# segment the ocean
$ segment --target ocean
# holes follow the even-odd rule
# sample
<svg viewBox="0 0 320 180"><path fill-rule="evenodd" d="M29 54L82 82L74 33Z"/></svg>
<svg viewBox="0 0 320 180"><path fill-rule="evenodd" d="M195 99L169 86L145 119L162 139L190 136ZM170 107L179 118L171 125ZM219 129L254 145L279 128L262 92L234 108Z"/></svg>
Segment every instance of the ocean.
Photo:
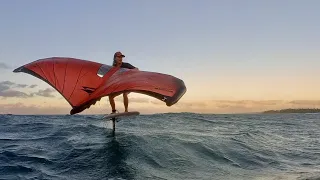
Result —
<svg viewBox="0 0 320 180"><path fill-rule="evenodd" d="M0 115L0 179L10 180L15 179L68 179L82 180L119 179L186 180L191 179L218 180L280 180L284 179L301 180L320 180L320 114L205 114L183 113L167 113L163 114L144 115L122 118L116 125L116 131L113 137L111 121L102 119L102 115Z"/></svg>

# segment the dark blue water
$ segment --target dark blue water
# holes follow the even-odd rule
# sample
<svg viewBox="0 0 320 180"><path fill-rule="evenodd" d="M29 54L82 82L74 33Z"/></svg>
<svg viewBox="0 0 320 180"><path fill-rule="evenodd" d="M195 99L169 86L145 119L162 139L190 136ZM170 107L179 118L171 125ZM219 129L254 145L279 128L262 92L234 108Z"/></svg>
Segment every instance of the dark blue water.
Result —
<svg viewBox="0 0 320 180"><path fill-rule="evenodd" d="M91 116L74 115L70 116L36 116L0 115L0 179L162 179L238 179L242 180L253 179L314 179L320 179L320 114L276 114L270 115L264 114L242 115L208 115L187 113L173 114L143 115L125 118L117 123L115 136L112 135L111 122L102 119L101 115Z"/></svg>

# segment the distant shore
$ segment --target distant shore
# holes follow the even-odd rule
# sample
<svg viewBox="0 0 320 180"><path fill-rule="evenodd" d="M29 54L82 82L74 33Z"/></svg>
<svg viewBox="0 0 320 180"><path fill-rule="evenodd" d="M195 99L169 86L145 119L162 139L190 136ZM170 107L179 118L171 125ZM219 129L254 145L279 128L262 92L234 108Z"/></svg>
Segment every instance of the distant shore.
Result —
<svg viewBox="0 0 320 180"><path fill-rule="evenodd" d="M294 109L288 108L290 109L273 110L264 111L261 113L320 113L320 109L314 108L308 108Z"/></svg>

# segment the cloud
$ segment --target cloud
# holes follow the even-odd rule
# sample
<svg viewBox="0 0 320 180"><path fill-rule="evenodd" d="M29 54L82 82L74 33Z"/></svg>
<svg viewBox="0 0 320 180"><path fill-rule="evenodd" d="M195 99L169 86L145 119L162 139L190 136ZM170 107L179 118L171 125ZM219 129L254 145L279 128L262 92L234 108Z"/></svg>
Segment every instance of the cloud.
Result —
<svg viewBox="0 0 320 180"><path fill-rule="evenodd" d="M13 82L9 81L3 81L1 82L0 83L0 96L5 98L10 97L20 97L24 98L33 96L31 95L29 95L23 92L11 89L16 87L19 88L24 88L28 86L25 84L17 84Z"/></svg>
<svg viewBox="0 0 320 180"><path fill-rule="evenodd" d="M28 86L29 85L23 84L16 84L16 87L19 88L24 88Z"/></svg>
<svg viewBox="0 0 320 180"><path fill-rule="evenodd" d="M166 107L162 101L156 100L155 99L150 101L151 104L155 105L154 109L155 108L160 108L166 111L192 112L199 113L253 113L262 112L268 110L272 110L292 108L320 108L320 100L290 100L292 101L286 100L219 100L197 101L191 101L181 100L176 104L170 107Z"/></svg>
<svg viewBox="0 0 320 180"><path fill-rule="evenodd" d="M2 81L1 83L0 81L0 85L6 86L10 86L16 84L10 81Z"/></svg>
<svg viewBox="0 0 320 180"><path fill-rule="evenodd" d="M297 105L310 106L320 106L320 100L295 100L288 102L293 105Z"/></svg>
<svg viewBox="0 0 320 180"><path fill-rule="evenodd" d="M288 108L320 108L320 101L318 100L294 100L290 101L288 100L233 100L235 101L229 100L211 100L210 103L209 107L211 107L211 111L214 112L221 112L225 113L229 112L240 113L244 112L245 113L255 112L259 112L267 110L287 109Z"/></svg>
<svg viewBox="0 0 320 180"><path fill-rule="evenodd" d="M23 92L14 90L6 90L4 91L0 91L0 96L5 97L3 98L12 97L21 97L23 98L32 97L32 95L29 95Z"/></svg>
<svg viewBox="0 0 320 180"><path fill-rule="evenodd" d="M229 100L212 100L211 103L218 106L233 106L252 107L261 106L265 107L274 106L281 106L285 105L290 106L294 105L313 106L320 106L320 100L290 100L292 101L286 100L288 101L284 100L237 100L233 101Z"/></svg>
<svg viewBox="0 0 320 180"><path fill-rule="evenodd" d="M46 88L48 89L40 90L37 92L31 94L34 95L46 97L55 97L55 96L51 94L57 91L56 90L52 88Z"/></svg>
<svg viewBox="0 0 320 180"><path fill-rule="evenodd" d="M152 98L149 99L145 98L129 98L129 103L136 102L141 103L147 109L151 111L156 111L160 109L164 111L189 112L202 113L253 113L260 112L268 110L276 109L297 108L320 108L320 100L259 100L221 100L193 101L181 100L177 103L170 107L166 107L165 102ZM122 96L120 96L116 101L122 102ZM129 106L132 107L132 105Z"/></svg>
<svg viewBox="0 0 320 180"><path fill-rule="evenodd" d="M49 103L44 102L41 104L35 104L27 105L22 102L17 102L19 103L14 103L0 104L0 114L23 114L27 115L42 114L67 114L69 115L71 108L72 110L71 106L61 105L62 106L57 105L53 105ZM109 107L105 107L93 106L78 114L106 114L106 111L109 110L108 112L111 112L111 110Z"/></svg>
<svg viewBox="0 0 320 180"><path fill-rule="evenodd" d="M7 113L14 114L69 114L70 108L65 107L61 107L45 106L45 107L38 105L26 105L20 102L19 103L11 104L0 104L0 113L5 114L9 114Z"/></svg>
<svg viewBox="0 0 320 180"><path fill-rule="evenodd" d="M10 89L10 87L6 85L0 84L0 92Z"/></svg>
<svg viewBox="0 0 320 180"><path fill-rule="evenodd" d="M178 102L176 105L177 107L184 108L203 108L207 106L207 104L203 102L186 102L180 101L182 102Z"/></svg>
<svg viewBox="0 0 320 180"><path fill-rule="evenodd" d="M32 93L28 94L24 92L12 89L15 88L34 88L38 85L33 84L33 85L22 84L18 84L10 81L3 81L1 82L0 83L0 97L5 97L3 98L12 97L18 97L23 98L32 97L36 95L37 96L51 97L55 97L55 96L51 94L56 91L52 88L48 88L43 90L40 90L37 92Z"/></svg>
<svg viewBox="0 0 320 180"><path fill-rule="evenodd" d="M9 66L4 63L1 63L0 61L0 69L10 69L10 66Z"/></svg>
<svg viewBox="0 0 320 180"><path fill-rule="evenodd" d="M245 100L233 101L225 100L219 101L219 100L203 102L203 101L194 102L190 101L180 101L176 104L170 107L168 107L161 101L152 100L142 106L138 105L137 106L130 104L130 110L132 111L136 110L146 114L173 112L183 112L206 113L215 113L219 114L224 113L228 114L231 113L255 113L270 110L274 110L292 108L308 108L312 107L316 108L320 108L320 100L293 100L289 101L279 100L267 100L263 101ZM9 104L0 104L0 113L25 114L69 114L71 108L70 106L62 105L62 103L56 104L47 102L42 103L33 105L27 105L22 102L26 101L20 101L23 103ZM84 111L80 114L105 114L106 112L111 111L110 106L104 106L95 105ZM119 111L123 111L123 106L119 106ZM156 103L156 106L150 106L152 102L152 104ZM143 98L137 101L143 102ZM28 96L22 94L19 96Z"/></svg>
<svg viewBox="0 0 320 180"><path fill-rule="evenodd" d="M214 100L210 102L217 107L221 108L234 107L248 107L265 106L272 106L282 104L285 102L281 100L245 100L233 100L235 101L229 100Z"/></svg>
<svg viewBox="0 0 320 180"><path fill-rule="evenodd" d="M35 84L31 85L30 84L29 88L34 88L38 86Z"/></svg>
<svg viewBox="0 0 320 180"><path fill-rule="evenodd" d="M23 87L23 85L21 84L16 84L10 81L3 81L1 82L0 83L0 96L3 97L28 97L30 96L25 93L20 91L12 90L11 88L15 86L19 87Z"/></svg>
<svg viewBox="0 0 320 180"><path fill-rule="evenodd" d="M202 108L207 106L208 104L205 102L188 101L180 101L178 102L171 107L182 108ZM155 99L154 99L150 101L151 104L158 105L162 106L165 105L165 102Z"/></svg>
<svg viewBox="0 0 320 180"><path fill-rule="evenodd" d="M17 84L13 82L9 81L4 81L0 82L0 88L2 85L2 87L17 88L25 88L29 85L25 84Z"/></svg>
<svg viewBox="0 0 320 180"><path fill-rule="evenodd" d="M161 105L165 103L159 100L151 100L150 103L156 105Z"/></svg>

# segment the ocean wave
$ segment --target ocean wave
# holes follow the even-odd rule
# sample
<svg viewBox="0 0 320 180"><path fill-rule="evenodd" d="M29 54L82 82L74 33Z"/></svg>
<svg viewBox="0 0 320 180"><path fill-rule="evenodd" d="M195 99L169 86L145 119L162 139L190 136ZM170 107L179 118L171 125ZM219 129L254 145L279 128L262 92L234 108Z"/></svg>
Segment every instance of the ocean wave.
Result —
<svg viewBox="0 0 320 180"><path fill-rule="evenodd" d="M320 123L314 120L320 115L300 115L294 114L277 116L264 114L244 115L218 115L187 113L167 113L165 114L141 115L133 118L127 117L117 122L115 136L113 136L111 122L103 119L101 115L80 116L1 116L0 137L0 179L140 179L276 179L299 179L303 180L312 179L320 179L320 140Z"/></svg>

